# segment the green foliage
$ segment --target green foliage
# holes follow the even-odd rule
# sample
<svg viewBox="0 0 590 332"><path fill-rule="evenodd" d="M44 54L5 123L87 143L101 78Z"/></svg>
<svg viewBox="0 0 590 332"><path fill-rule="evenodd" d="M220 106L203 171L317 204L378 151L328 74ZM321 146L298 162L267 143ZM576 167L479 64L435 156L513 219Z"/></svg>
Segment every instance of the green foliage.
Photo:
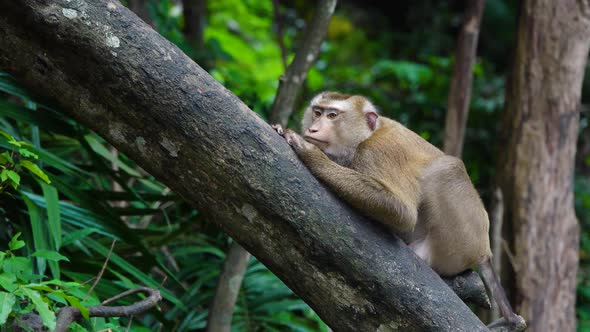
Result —
<svg viewBox="0 0 590 332"><path fill-rule="evenodd" d="M23 257L18 255L16 251L26 246L25 242L19 239L21 233L17 233L9 242L7 251L0 251L0 326L8 326L19 325L23 316L34 311L41 317L44 326L50 329L54 329L56 325L56 313L59 307L66 304L78 308L84 317L88 318L88 311L83 303L85 298L84 294L77 291L82 286L75 282L65 282L58 280L35 282L40 277L33 273L32 257ZM67 260L67 258L54 251L44 250L35 252L30 256L41 257L53 261Z"/></svg>
<svg viewBox="0 0 590 332"><path fill-rule="evenodd" d="M7 187L11 187L16 190L19 186L21 181L21 176L19 173L24 169L37 176L43 181L47 183L51 182L46 174L40 169L38 165L30 161L29 159L38 159L38 155L32 152L28 147L32 145L24 141L18 141L12 136L4 131L0 130L0 146L9 149L0 153L0 195Z"/></svg>

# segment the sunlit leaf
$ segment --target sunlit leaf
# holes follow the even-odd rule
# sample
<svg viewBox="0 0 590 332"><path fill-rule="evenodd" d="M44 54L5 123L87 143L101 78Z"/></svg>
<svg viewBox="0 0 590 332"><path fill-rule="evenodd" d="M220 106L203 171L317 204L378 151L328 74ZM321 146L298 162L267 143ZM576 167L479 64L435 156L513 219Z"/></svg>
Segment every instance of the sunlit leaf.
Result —
<svg viewBox="0 0 590 332"><path fill-rule="evenodd" d="M6 322L9 315L12 311L14 305L16 301L14 294L4 292L0 291L0 326L3 326Z"/></svg>
<svg viewBox="0 0 590 332"><path fill-rule="evenodd" d="M31 300L36 310L39 314L42 319L44 326L48 327L51 330L55 329L56 325L56 317L54 312L50 310L47 303L43 301L42 297L40 293L34 290L26 288L21 288L24 295Z"/></svg>
<svg viewBox="0 0 590 332"><path fill-rule="evenodd" d="M51 183L51 182L48 177L39 167L39 166L27 160L21 160L19 163L21 166L27 169L34 174L47 183Z"/></svg>
<svg viewBox="0 0 590 332"><path fill-rule="evenodd" d="M16 277L14 274L5 272L4 273L0 273L0 287L1 287L10 292L13 292L19 286L16 282Z"/></svg>
<svg viewBox="0 0 590 332"><path fill-rule="evenodd" d="M69 259L55 251L43 249L41 249L32 254L32 256L36 257L40 257L44 258L48 260L57 261L61 261L61 260L70 262L69 261Z"/></svg>
<svg viewBox="0 0 590 332"><path fill-rule="evenodd" d="M20 237L21 233L22 232L18 232L15 236L12 237L8 244L10 250L15 251L13 250L17 250L25 246L25 242L21 240L17 239Z"/></svg>

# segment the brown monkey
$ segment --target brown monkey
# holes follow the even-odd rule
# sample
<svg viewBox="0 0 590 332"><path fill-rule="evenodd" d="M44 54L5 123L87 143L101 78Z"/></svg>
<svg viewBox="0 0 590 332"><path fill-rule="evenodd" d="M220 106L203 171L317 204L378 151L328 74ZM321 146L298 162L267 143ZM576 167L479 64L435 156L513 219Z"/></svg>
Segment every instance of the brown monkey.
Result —
<svg viewBox="0 0 590 332"><path fill-rule="evenodd" d="M514 313L494 272L490 261L491 253L488 234L489 226L488 216L481 200L471 181L461 160L447 155L413 132L394 120L379 116L373 104L364 97L347 95L333 92L323 92L316 96L305 111L302 123L303 138L289 129L285 131L278 125L272 126L283 136L314 175L343 199L366 215L382 223L407 243L413 251L442 276L454 276L477 264L484 280L494 296L505 319L512 324L523 326L524 320Z"/></svg>

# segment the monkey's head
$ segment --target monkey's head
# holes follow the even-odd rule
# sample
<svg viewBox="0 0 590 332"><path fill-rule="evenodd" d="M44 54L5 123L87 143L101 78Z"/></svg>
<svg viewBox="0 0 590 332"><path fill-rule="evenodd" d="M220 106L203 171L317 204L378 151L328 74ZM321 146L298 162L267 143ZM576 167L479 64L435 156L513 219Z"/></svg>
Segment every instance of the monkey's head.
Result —
<svg viewBox="0 0 590 332"><path fill-rule="evenodd" d="M305 111L302 122L303 135L305 140L317 146L333 160L349 160L360 143L369 138L378 126L378 119L377 110L369 100L362 96L341 94L336 92L322 92L313 98L309 106Z"/></svg>

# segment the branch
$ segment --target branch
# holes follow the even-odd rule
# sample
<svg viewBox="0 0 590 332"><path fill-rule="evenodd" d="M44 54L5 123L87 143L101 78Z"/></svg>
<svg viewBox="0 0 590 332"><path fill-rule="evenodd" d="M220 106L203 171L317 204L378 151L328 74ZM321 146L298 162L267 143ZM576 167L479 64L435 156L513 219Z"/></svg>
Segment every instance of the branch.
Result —
<svg viewBox="0 0 590 332"><path fill-rule="evenodd" d="M105 301L100 305L88 307L89 313L89 317L128 317L140 314L156 306L158 302L162 299L159 290L146 287L140 287L138 288L126 291L116 296ZM57 320L55 332L66 332L71 324L82 317L81 313L78 308L69 306L61 308L57 316ZM148 297L127 306L105 306L109 303L136 293L145 293L149 295Z"/></svg>
<svg viewBox="0 0 590 332"><path fill-rule="evenodd" d="M471 270L469 270L453 278L445 278L443 279L447 284L464 302L473 304L481 308L490 309L491 305L483 282L477 273Z"/></svg>
<svg viewBox="0 0 590 332"><path fill-rule="evenodd" d="M434 272L401 241L339 200L313 177L288 146L265 122L172 44L160 36L116 0L20 0L16 1L0 1L0 68L10 73L31 90L56 102L58 106L74 118L92 129L215 222L280 278L318 313L322 319L337 331L365 331L388 330L487 331L486 327Z"/></svg>
<svg viewBox="0 0 590 332"><path fill-rule="evenodd" d="M271 112L271 122L280 124L286 126L293 109L297 93L303 85L309 70L317 58L332 15L336 6L337 0L319 0L314 16L306 29L305 34L300 44L300 48L297 52L293 61L287 69L285 75L281 77L277 94L275 98Z"/></svg>
<svg viewBox="0 0 590 332"><path fill-rule="evenodd" d="M458 38L457 49L455 56L451 86L449 93L445 127L444 152L453 156L460 157L462 153L465 129L471 97L473 74L473 67L475 62L479 31L485 0L470 0L466 1L467 7L465 14L464 22Z"/></svg>
<svg viewBox="0 0 590 332"><path fill-rule="evenodd" d="M284 41L283 30L283 22L282 18L280 14L280 7L279 0L273 0L273 10L274 18L276 26L276 35L277 41L279 45L281 53L281 59L283 64L283 68L286 69L287 67L287 52Z"/></svg>

